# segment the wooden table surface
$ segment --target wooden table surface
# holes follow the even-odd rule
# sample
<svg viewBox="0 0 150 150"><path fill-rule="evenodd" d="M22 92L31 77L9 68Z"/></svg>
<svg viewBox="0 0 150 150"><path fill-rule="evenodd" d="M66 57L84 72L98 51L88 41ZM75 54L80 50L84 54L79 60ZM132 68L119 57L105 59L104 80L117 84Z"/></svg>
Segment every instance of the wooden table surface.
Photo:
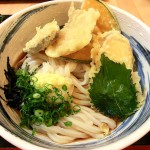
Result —
<svg viewBox="0 0 150 150"><path fill-rule="evenodd" d="M114 5L127 11L134 15L140 19L149 26L150 26L150 0L106 0L108 1L107 3ZM26 0L25 2L14 0L13 1L7 0L7 3L6 1L2 1L0 0L0 14L12 14L18 12L18 11L23 9L40 2L42 2L45 0Z"/></svg>

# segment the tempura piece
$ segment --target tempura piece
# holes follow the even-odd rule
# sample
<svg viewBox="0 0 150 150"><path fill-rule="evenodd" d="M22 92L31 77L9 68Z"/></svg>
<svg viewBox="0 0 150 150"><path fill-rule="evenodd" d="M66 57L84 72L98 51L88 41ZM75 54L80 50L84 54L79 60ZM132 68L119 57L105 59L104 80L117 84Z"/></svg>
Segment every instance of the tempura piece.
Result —
<svg viewBox="0 0 150 150"><path fill-rule="evenodd" d="M116 31L112 31L108 32L107 34L107 31L104 35L105 40L100 50L103 54L103 51L107 57L111 60L113 60L113 61L121 64L125 63L125 64L128 70L129 69L133 70L134 57L132 51L129 41L122 35L121 36L120 32Z"/></svg>
<svg viewBox="0 0 150 150"><path fill-rule="evenodd" d="M100 15L98 11L93 9L93 8L88 9L87 11L78 9L76 10L75 11L74 7L71 7L68 13L69 17L68 24L67 22L62 30L60 30L57 40L56 41L56 42L51 45L47 48L45 52L47 56L52 57L58 57L67 55L78 51L87 45L88 45L92 38L92 33L96 24L96 22Z"/></svg>
<svg viewBox="0 0 150 150"><path fill-rule="evenodd" d="M54 39L59 30L59 26L58 26L56 21L55 20L51 22L46 24L43 28L37 27L36 29L37 33L36 34L30 41L26 43L26 47L22 50L25 52L30 53L36 53L40 51L45 49Z"/></svg>
<svg viewBox="0 0 150 150"><path fill-rule="evenodd" d="M96 73L100 71L101 62L100 61L101 54L103 53L111 60L117 63L123 64L123 63L125 64L127 69L129 69L133 70L134 58L130 44L128 40L122 35L121 35L119 31L111 31L107 32L103 33L105 34L101 34L99 40L102 42L98 42L96 39L93 43L93 48L91 51L91 56L92 60L90 73L90 77L94 77Z"/></svg>

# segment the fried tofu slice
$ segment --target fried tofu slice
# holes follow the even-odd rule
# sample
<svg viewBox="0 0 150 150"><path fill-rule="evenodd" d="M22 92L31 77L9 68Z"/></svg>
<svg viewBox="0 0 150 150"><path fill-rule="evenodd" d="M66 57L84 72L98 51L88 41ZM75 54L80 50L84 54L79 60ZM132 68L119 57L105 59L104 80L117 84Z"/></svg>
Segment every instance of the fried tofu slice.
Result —
<svg viewBox="0 0 150 150"><path fill-rule="evenodd" d="M58 57L68 55L78 51L84 47L89 44L92 38L92 33L96 24L97 21L100 15L100 13L92 8L90 8L86 11L87 10L74 9L74 6L71 6L68 13L69 19L67 23L65 25L63 29L61 29L55 42L47 47L45 52L47 56L52 57Z"/></svg>
<svg viewBox="0 0 150 150"><path fill-rule="evenodd" d="M36 30L37 33L36 34L28 43L27 41L25 48L23 48L23 51L29 53L36 53L42 50L44 50L47 46L48 48L48 45L52 43L52 42L55 38L60 29L55 20L54 20L51 22L46 24L43 28L37 27Z"/></svg>

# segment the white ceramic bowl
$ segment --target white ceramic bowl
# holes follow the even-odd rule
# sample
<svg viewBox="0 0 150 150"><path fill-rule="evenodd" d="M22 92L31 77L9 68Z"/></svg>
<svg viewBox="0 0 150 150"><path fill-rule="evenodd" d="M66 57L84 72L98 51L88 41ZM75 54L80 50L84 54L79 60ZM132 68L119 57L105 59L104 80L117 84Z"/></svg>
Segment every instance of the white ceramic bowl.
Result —
<svg viewBox="0 0 150 150"><path fill-rule="evenodd" d="M68 145L61 145L49 143L48 142L32 136L27 132L20 128L16 123L14 117L8 116L7 113L9 109L5 110L1 104L0 123L1 123L0 130L0 135L8 141L18 147L22 149L32 150L57 149L61 150L68 149L92 149L111 150L122 149L130 145L135 142L143 136L150 131L150 50L150 41L149 43L150 35L150 29L142 22L138 19L127 12L115 7L111 6L119 22L121 29L123 33L130 41L135 54L138 65L138 71L141 77L141 86L146 89L146 100L144 106L134 115L130 117L126 120L109 136L104 139L81 143ZM5 67L7 56L9 56L12 64L14 63L21 53L21 51L25 44L35 33L35 27L45 24L53 20L54 17L58 21L59 25L63 25L67 20L67 14L70 3L71 0L57 0L38 4L23 10L15 14L0 25L0 64L1 68L0 75L0 85L2 86L4 83L4 74L3 70ZM75 0L76 7L80 7L81 1L78 0Z"/></svg>

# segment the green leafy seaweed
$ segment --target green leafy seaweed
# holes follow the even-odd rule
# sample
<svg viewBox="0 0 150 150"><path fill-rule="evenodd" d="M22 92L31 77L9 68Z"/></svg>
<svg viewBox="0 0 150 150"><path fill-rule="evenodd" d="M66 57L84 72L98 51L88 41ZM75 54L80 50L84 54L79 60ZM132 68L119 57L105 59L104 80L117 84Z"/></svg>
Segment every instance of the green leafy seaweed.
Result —
<svg viewBox="0 0 150 150"><path fill-rule="evenodd" d="M1 23L6 19L12 15L4 15L0 14L0 23Z"/></svg>
<svg viewBox="0 0 150 150"><path fill-rule="evenodd" d="M99 72L97 73L93 79L93 83L90 85L89 94L90 92L91 101L97 109L102 112L106 115L110 117L117 118L121 120L123 120L129 116L136 111L138 102L137 101L136 91L135 86L132 82L131 77L131 70L127 69L124 64L122 64L116 63L110 60L103 54L102 53L101 59L101 63L102 65Z"/></svg>
<svg viewBox="0 0 150 150"><path fill-rule="evenodd" d="M15 72L15 69L12 67L11 66L9 62L10 62L9 60L9 56L7 59L7 70L4 70L5 76L8 82L5 86L4 84L4 87L0 87L0 90L1 88L4 92L5 98L7 99L7 103L10 107L18 109L20 109L20 106L22 102L22 99L20 98L21 94L20 96L20 90L16 85L17 80L17 76ZM4 97L3 99L1 95L0 98L4 100Z"/></svg>

